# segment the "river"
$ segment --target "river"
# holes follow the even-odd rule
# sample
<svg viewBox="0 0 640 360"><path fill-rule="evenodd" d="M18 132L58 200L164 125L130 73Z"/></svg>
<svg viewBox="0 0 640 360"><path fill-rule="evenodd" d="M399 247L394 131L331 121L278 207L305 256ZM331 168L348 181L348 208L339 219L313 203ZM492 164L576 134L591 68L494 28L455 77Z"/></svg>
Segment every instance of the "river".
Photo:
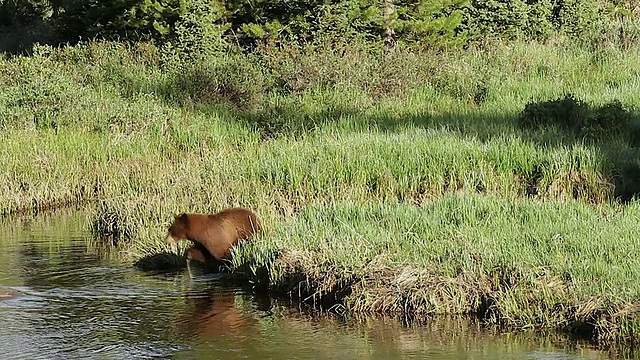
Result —
<svg viewBox="0 0 640 360"><path fill-rule="evenodd" d="M587 343L555 334L530 334L495 333L482 328L478 322L468 318L434 319L419 325L409 325L398 319L381 317L343 317L320 310L301 307L287 300L256 294L248 286L232 285L214 275L201 275L192 280L183 272L145 273L92 241L87 229L86 213L75 210L34 216L19 216L0 220L1 241L0 270L0 359L364 359L607 359L611 353L597 351Z"/></svg>

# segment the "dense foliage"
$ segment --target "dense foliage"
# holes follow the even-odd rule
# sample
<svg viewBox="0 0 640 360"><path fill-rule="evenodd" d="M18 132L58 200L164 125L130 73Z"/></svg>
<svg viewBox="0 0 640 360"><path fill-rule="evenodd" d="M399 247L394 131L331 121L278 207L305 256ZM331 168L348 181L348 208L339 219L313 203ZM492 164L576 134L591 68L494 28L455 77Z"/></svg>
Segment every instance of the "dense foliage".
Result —
<svg viewBox="0 0 640 360"><path fill-rule="evenodd" d="M620 1L576 0L438 0L335 0L331 1L271 0L242 1L238 0L118 0L107 2L92 0L0 0L0 23L6 28L42 25L43 38L51 42L75 41L84 38L130 39L151 38L164 42L186 41L190 45L196 40L217 46L225 42L251 48L261 44L307 44L320 38L334 42L347 42L354 39L364 39L374 43L391 45L399 41L440 48L460 45L489 36L508 38L531 38L542 39L560 33L576 36L587 32L603 13L619 17L631 16L631 12Z"/></svg>

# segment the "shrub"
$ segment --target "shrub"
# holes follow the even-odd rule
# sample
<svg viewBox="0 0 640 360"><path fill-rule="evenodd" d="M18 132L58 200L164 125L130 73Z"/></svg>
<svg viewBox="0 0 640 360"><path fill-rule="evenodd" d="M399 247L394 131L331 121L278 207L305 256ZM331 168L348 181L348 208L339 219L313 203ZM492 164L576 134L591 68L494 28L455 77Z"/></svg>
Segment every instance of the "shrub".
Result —
<svg viewBox="0 0 640 360"><path fill-rule="evenodd" d="M568 131L576 136L598 139L615 136L624 136L628 141L632 141L638 134L634 123L635 115L624 107L618 100L596 107L592 107L570 94L561 99L527 104L519 117L520 124L526 127L557 126Z"/></svg>
<svg viewBox="0 0 640 360"><path fill-rule="evenodd" d="M559 31L566 34L577 36L584 34L589 30L596 17L598 4L595 0L561 0L557 1L545 0L471 0L471 4L466 9L464 16L464 27L472 39L478 39L487 35L493 35L510 39L535 38L546 38Z"/></svg>
<svg viewBox="0 0 640 360"><path fill-rule="evenodd" d="M238 31L241 41L246 45L253 45L257 43L286 44L308 44L318 39L330 37L337 41L348 41L354 39L362 39L392 42L396 39L439 47L462 43L465 38L458 28L462 19L462 7L466 4L466 0L445 0L436 2L424 0L416 1L397 0L337 1L333 2L311 1L260 0L256 2L233 1L227 3L232 14L229 20Z"/></svg>

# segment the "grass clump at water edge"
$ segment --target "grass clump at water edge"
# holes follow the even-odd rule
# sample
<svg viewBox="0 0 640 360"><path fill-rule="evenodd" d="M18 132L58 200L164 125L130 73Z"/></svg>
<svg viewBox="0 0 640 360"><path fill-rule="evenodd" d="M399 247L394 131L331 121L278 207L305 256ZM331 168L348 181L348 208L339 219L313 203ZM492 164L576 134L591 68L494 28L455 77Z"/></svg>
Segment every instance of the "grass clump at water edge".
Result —
<svg viewBox="0 0 640 360"><path fill-rule="evenodd" d="M391 313L418 318L439 314L477 314L489 324L521 329L534 328L554 328L590 336L601 345L621 343L635 344L640 329L637 316L640 310L639 262L636 257L640 244L636 241L635 226L640 210L635 203L622 211L616 207L593 207L573 201L563 204L529 200L511 201L483 195L450 195L415 207L404 204L368 204L346 203L329 206L310 206L280 226L280 230L238 250L233 265L247 274L264 274L260 269L269 268L268 279L255 275L255 281L263 281L274 290L305 301L328 304L343 303L349 311Z"/></svg>

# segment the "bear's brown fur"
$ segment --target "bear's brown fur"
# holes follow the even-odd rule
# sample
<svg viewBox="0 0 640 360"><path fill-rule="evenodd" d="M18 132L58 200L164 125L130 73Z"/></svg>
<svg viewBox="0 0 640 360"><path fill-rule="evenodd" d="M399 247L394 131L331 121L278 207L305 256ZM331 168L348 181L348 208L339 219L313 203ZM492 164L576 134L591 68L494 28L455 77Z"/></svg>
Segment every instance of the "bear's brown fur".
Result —
<svg viewBox="0 0 640 360"><path fill-rule="evenodd" d="M191 259L206 263L211 258L220 261L228 258L232 249L239 241L248 239L253 235L261 230L261 224L256 214L249 209L238 207L227 209L215 214L182 214L176 217L173 223L168 230L167 239L175 241L188 240L194 242L194 247L188 249L185 253L188 266Z"/></svg>
<svg viewBox="0 0 640 360"><path fill-rule="evenodd" d="M186 250L184 256L189 260L195 260L204 263L208 261L208 260L212 258L211 254L205 249L206 248L193 246L187 249Z"/></svg>

